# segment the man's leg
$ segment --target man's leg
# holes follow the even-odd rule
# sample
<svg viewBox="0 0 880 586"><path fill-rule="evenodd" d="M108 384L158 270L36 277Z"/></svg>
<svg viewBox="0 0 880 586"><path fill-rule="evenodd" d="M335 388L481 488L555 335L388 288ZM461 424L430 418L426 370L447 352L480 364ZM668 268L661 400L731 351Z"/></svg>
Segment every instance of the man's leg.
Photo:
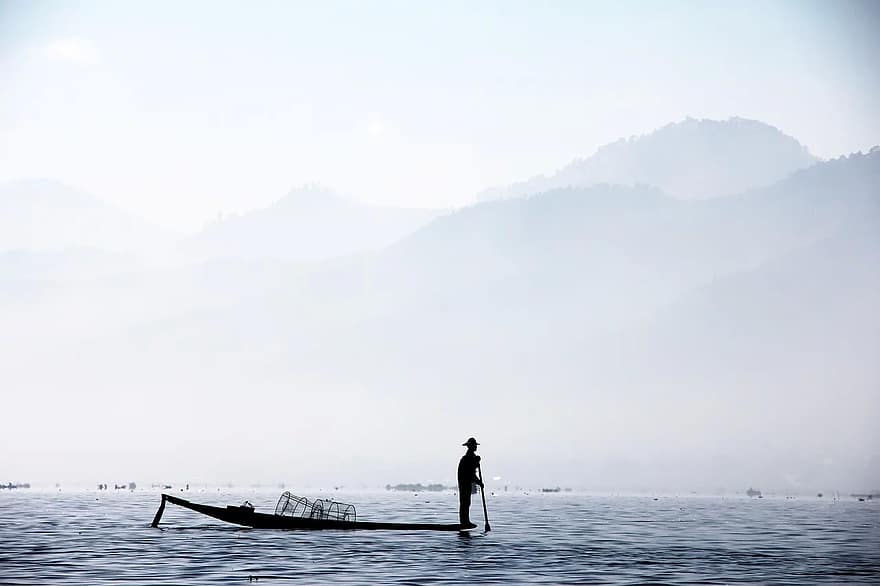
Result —
<svg viewBox="0 0 880 586"><path fill-rule="evenodd" d="M469 510L471 502L471 492L470 487L464 488L459 485L460 509L460 523L466 526L471 524L469 517Z"/></svg>

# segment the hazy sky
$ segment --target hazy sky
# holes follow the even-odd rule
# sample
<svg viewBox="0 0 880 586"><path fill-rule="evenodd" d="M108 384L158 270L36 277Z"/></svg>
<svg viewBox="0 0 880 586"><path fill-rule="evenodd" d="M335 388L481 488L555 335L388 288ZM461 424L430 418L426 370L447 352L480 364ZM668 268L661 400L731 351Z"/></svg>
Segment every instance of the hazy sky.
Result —
<svg viewBox="0 0 880 586"><path fill-rule="evenodd" d="M42 176L66 182L163 225L191 231L216 215L268 205L293 186L316 181L363 200L412 206L449 206L468 202L478 190L550 171L621 136L639 134L686 116L720 118L736 115L763 120L800 139L814 154L829 158L880 143L880 117L877 113L880 3L872 2L393 2L0 2L0 180Z"/></svg>

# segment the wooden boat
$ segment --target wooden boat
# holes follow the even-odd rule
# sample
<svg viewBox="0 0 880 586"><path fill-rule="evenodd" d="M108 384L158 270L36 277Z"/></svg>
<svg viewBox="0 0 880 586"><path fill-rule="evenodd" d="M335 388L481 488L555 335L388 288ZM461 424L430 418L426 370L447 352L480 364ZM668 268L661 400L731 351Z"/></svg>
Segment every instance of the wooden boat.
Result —
<svg viewBox="0 0 880 586"><path fill-rule="evenodd" d="M238 525L262 529L315 530L335 529L340 530L395 530L416 531L420 530L441 531L462 531L474 528L457 524L411 523L377 522L357 521L356 514L353 506L333 501L321 500L310 501L286 492L280 498L274 514L256 512L249 502L243 505L220 507L195 503L185 499L163 493L161 503L152 523L152 527L158 527L167 502L192 510L222 521Z"/></svg>

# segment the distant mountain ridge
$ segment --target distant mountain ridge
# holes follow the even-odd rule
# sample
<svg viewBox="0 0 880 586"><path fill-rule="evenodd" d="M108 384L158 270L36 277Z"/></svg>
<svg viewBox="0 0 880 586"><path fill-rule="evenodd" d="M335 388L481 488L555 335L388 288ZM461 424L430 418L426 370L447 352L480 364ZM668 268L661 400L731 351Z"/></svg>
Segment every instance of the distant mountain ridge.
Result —
<svg viewBox="0 0 880 586"><path fill-rule="evenodd" d="M366 205L348 199L316 184L293 190L269 207L231 216L207 226L199 233L183 242L180 248L187 254L202 258L273 258L303 261L312 261L347 255L384 247L417 229L438 215L439 210L397 208Z"/></svg>
<svg viewBox="0 0 880 586"><path fill-rule="evenodd" d="M169 237L161 229L108 204L96 197L58 182L41 179L24 179L0 184L0 250L60 251L79 248L88 248L110 252L127 252L153 249Z"/></svg>
<svg viewBox="0 0 880 586"><path fill-rule="evenodd" d="M551 176L540 176L511 186L484 192L481 199L491 200L601 184L628 186L647 185L677 199L703 199L760 188L778 181L818 160L794 139L765 123L738 118L722 121L687 119L639 137L622 139L600 148L593 156L570 163ZM211 224L176 246L186 260L268 258L299 261L316 261L384 248L409 235L442 214L440 210L383 207L361 204L314 184L293 190L269 207L227 217ZM75 248L122 252L168 246L171 238L150 225L84 193L55 182L32 180L0 184L0 250L48 251Z"/></svg>
<svg viewBox="0 0 880 586"><path fill-rule="evenodd" d="M791 251L834 234L852 224L866 222L880 225L880 148L865 154L860 153L816 164L770 186L730 196L690 202L677 199L646 185L631 187L602 184L584 188L560 188L526 198L514 198L481 203L441 217L388 249L380 260L374 282L397 281L391 274L411 275L412 299L438 298L444 303L464 286L469 300L491 300L496 308L512 303L540 304L592 308L585 314L615 322L620 316L637 316L642 309L649 312L689 290L722 275L751 269ZM553 291L553 299L541 300L541 291Z"/></svg>
<svg viewBox="0 0 880 586"><path fill-rule="evenodd" d="M540 175L513 185L487 190L477 196L478 201L527 195L565 187L584 187L601 183L624 185L648 184L661 189L674 197L685 199L703 199L733 194L774 183L795 171L809 166L818 161L797 140L762 122L735 117L722 121L688 118L683 121L669 124L648 134L619 140L601 147L591 157L575 160L550 176Z"/></svg>

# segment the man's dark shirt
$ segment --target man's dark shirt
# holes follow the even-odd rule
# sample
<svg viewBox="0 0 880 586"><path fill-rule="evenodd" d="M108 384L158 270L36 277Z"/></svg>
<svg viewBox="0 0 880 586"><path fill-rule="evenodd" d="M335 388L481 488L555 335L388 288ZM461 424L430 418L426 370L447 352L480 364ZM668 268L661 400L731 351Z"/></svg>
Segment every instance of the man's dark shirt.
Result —
<svg viewBox="0 0 880 586"><path fill-rule="evenodd" d="M479 461L479 457L474 452L468 451L461 459L459 463L457 475L458 479L458 485L464 490L466 488L468 495L470 492L471 482L477 482L476 471Z"/></svg>

